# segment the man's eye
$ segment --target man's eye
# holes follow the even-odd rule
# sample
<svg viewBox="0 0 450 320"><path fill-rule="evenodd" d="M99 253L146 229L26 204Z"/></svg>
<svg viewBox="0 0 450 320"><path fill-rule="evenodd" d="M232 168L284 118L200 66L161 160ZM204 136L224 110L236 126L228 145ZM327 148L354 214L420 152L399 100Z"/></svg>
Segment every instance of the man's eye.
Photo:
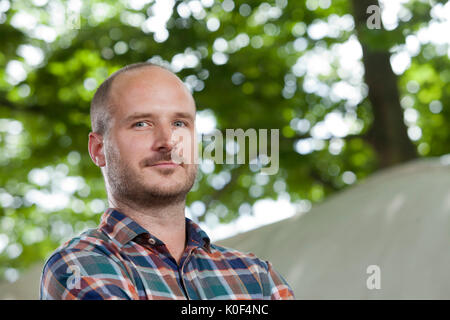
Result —
<svg viewBox="0 0 450 320"><path fill-rule="evenodd" d="M186 126L186 123L182 121L181 121L178 120L173 123L177 126ZM178 124L180 125L177 125Z"/></svg>
<svg viewBox="0 0 450 320"><path fill-rule="evenodd" d="M136 127L146 127L144 126L149 125L145 122L141 121L136 123L133 125Z"/></svg>

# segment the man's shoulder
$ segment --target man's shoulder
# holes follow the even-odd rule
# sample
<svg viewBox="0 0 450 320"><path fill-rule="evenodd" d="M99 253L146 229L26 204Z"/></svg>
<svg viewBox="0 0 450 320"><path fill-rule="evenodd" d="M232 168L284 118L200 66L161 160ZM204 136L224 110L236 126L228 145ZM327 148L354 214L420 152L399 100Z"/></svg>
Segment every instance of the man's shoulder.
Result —
<svg viewBox="0 0 450 320"><path fill-rule="evenodd" d="M270 261L261 259L251 252L245 252L215 244L211 244L210 246L213 258L215 255L217 258L226 260L226 265L231 266L238 274L243 274L247 275L248 271L257 277L259 283L265 292L269 292L268 295L273 299L293 299L294 295L292 290L285 280L278 271L276 271ZM223 263L218 265L223 267Z"/></svg>
<svg viewBox="0 0 450 320"><path fill-rule="evenodd" d="M241 251L228 247L212 243L210 246L212 252L218 254L222 259L227 260L230 265L237 268L245 267L249 268L251 267L255 267L264 269L264 271L268 271L269 267L268 264L269 262L260 258L252 252L247 252Z"/></svg>
<svg viewBox="0 0 450 320"><path fill-rule="evenodd" d="M97 228L92 228L84 231L77 235L70 238L60 245L55 251L66 250L82 250L89 251L94 250L100 246L106 245L110 242L108 237Z"/></svg>
<svg viewBox="0 0 450 320"><path fill-rule="evenodd" d="M60 260L63 260L67 262L72 259L82 256L88 256L107 257L111 256L114 246L108 237L97 228L92 228L84 231L78 235L71 238L63 243L52 252L47 259L45 265L46 266L52 265Z"/></svg>
<svg viewBox="0 0 450 320"><path fill-rule="evenodd" d="M118 247L110 240L108 236L97 229L88 229L79 235L72 238L61 245L51 254L44 264L41 275L40 284L40 295L41 299L77 299L81 297L85 298L100 299L110 296L105 293L111 292L111 296L118 297L128 297L133 295L125 289L122 290L122 285L128 289L128 284L127 279L130 279L130 275L127 271L126 267L118 255Z"/></svg>

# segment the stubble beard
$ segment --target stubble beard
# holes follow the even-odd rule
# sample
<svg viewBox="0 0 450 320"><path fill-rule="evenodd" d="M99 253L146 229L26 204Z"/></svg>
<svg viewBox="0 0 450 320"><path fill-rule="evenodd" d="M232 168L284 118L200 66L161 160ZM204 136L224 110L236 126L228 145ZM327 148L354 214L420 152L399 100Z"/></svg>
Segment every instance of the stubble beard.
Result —
<svg viewBox="0 0 450 320"><path fill-rule="evenodd" d="M107 166L105 172L109 187L113 197L123 203L136 207L141 208L162 207L175 204L176 203L185 202L187 193L190 191L195 181L198 167L195 165L189 165L184 167L187 173L185 181L181 183L168 187L146 184L144 180L144 176L139 174L126 163L122 161L120 156L116 150L106 150L108 155ZM145 170L160 171L154 175L166 176L170 179L171 172L178 169L154 169L143 169Z"/></svg>

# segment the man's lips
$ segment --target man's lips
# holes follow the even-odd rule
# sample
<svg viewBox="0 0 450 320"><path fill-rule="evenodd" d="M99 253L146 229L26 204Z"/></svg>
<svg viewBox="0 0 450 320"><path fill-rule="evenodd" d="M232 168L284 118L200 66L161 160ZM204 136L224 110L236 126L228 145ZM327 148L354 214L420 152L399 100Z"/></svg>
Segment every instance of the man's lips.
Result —
<svg viewBox="0 0 450 320"><path fill-rule="evenodd" d="M173 162L159 162L161 163L157 163L150 166L153 167L165 167L170 168L175 167L180 165Z"/></svg>

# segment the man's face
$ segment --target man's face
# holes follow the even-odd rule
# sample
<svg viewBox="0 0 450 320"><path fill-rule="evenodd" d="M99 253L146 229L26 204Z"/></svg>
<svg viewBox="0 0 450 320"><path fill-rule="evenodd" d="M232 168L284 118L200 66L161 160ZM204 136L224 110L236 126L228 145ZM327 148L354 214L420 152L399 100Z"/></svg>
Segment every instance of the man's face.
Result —
<svg viewBox="0 0 450 320"><path fill-rule="evenodd" d="M115 198L142 206L152 205L159 202L164 203L185 198L194 183L197 170L197 165L192 161L187 163L167 165L157 163L173 161L171 155L175 150L182 154L187 154L175 138L179 136L190 139L192 147L195 142L195 103L190 93L176 76L164 69L157 67L146 67L119 75L114 81L111 90L110 101L113 105L109 132L104 141L105 162L104 173L107 186Z"/></svg>

